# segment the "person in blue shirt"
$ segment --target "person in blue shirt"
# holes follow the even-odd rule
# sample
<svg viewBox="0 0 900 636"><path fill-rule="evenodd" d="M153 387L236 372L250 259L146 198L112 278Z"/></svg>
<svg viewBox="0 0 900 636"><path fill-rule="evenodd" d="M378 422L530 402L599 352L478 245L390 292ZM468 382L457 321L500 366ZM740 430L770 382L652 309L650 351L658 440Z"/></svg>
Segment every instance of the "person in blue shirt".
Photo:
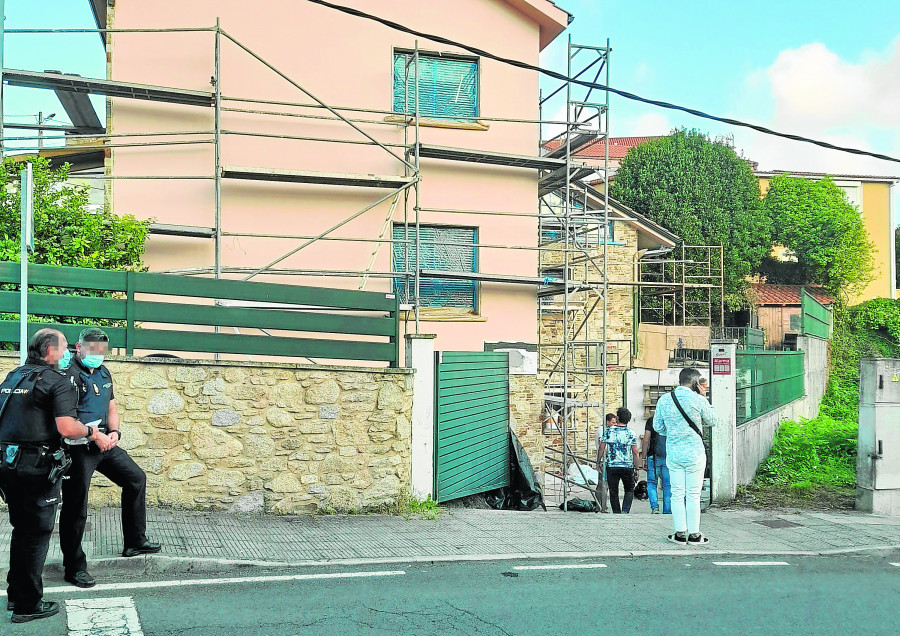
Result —
<svg viewBox="0 0 900 636"><path fill-rule="evenodd" d="M684 368L679 375L679 386L659 399L654 416L653 427L659 435L666 435L666 464L670 474L671 500L674 533L668 537L670 541L683 544L704 544L709 540L700 533L700 498L707 458L701 435L703 426L715 426L717 419L715 414L700 386L701 375L695 368ZM694 430L681 411L682 410L698 430ZM681 406L681 410L675 405L675 398Z"/></svg>
<svg viewBox="0 0 900 636"><path fill-rule="evenodd" d="M653 426L653 417L651 416L646 422L642 445L643 466L647 471L648 496L652 514L660 514L658 495L658 482L662 482L663 501L662 514L671 514L671 500L670 477L666 462L666 437L658 434Z"/></svg>
<svg viewBox="0 0 900 636"><path fill-rule="evenodd" d="M60 543L63 556L64 580L78 587L87 588L95 586L95 580L87 570L87 558L82 546L87 516L88 493L94 472L98 472L122 488L121 503L124 540L123 556L129 557L160 552L161 544L148 541L146 535L146 475L119 444L121 437L118 406L115 399L112 376L103 363L109 349L109 338L100 328L87 328L81 332L74 357L65 374L78 395L77 414L84 422L97 423L97 427L107 444L72 445L68 448L72 459L72 468L62 486L63 501L60 516Z"/></svg>
<svg viewBox="0 0 900 636"><path fill-rule="evenodd" d="M633 499L635 484L635 472L639 464L638 441L636 435L626 427L631 418L631 412L625 408L619 408L611 426L607 428L601 440L600 447L601 458L607 452L607 481L609 486L610 502L614 514L629 514ZM625 490L624 498L620 507L618 488L619 480L623 483Z"/></svg>

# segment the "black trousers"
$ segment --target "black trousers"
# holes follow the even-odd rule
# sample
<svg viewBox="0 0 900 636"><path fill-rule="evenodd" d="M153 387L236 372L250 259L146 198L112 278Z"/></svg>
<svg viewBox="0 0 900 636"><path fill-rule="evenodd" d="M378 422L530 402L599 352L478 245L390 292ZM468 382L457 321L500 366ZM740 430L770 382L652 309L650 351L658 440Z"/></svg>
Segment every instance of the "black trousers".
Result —
<svg viewBox="0 0 900 636"><path fill-rule="evenodd" d="M60 541L65 572L70 575L87 568L86 556L82 548L82 541L87 517L88 493L92 475L96 471L105 476L122 489L121 504L124 547L138 547L146 543L146 476L126 451L117 446L102 454L95 448L91 449L87 446L73 446L71 450L72 465L62 485L62 508L60 516Z"/></svg>
<svg viewBox="0 0 900 636"><path fill-rule="evenodd" d="M51 485L47 477L48 469L35 469L24 465L26 458L22 457L16 470L0 469L0 485L6 495L10 522L12 529L10 545L10 563L7 578L8 601L13 603L17 613L30 613L41 600L43 595L42 573L55 523L57 507L59 503L60 484Z"/></svg>
<svg viewBox="0 0 900 636"><path fill-rule="evenodd" d="M614 514L629 513L632 504L635 485L633 468L621 468L611 467L607 469L607 479L610 496L610 504ZM624 497L620 508L619 495L619 481L622 481L625 490Z"/></svg>

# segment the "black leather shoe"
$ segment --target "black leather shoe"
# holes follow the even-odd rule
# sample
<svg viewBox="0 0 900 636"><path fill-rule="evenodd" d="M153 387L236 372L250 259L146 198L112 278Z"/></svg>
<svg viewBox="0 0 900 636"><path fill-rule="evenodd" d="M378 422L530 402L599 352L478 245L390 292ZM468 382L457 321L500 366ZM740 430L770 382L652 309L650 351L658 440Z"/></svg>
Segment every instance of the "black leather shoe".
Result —
<svg viewBox="0 0 900 636"><path fill-rule="evenodd" d="M152 542L148 542L143 545L136 547L127 547L123 550L122 557L132 557L147 554L159 553L161 549L161 544Z"/></svg>
<svg viewBox="0 0 900 636"><path fill-rule="evenodd" d="M80 570L71 575L67 574L63 577L65 581L80 588L91 588L96 584L95 580L86 570Z"/></svg>
<svg viewBox="0 0 900 636"><path fill-rule="evenodd" d="M59 604L55 602L40 601L29 613L16 613L14 609L11 619L13 623L23 623L52 616L59 613Z"/></svg>

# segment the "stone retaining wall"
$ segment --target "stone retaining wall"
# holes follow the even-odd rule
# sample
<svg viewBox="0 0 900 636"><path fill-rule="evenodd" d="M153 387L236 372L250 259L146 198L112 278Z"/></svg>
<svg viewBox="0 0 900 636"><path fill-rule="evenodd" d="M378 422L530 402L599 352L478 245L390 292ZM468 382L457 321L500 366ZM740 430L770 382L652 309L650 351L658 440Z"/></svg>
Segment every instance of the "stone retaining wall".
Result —
<svg viewBox="0 0 900 636"><path fill-rule="evenodd" d="M334 509L340 511L377 509L394 504L410 483L410 451L412 392L411 371L404 370L196 361L157 361L125 359L109 361L123 434L121 444L148 475L148 506L286 514ZM118 505L120 491L104 478L96 474L89 500L92 506ZM0 356L0 370L3 374L18 365L18 357Z"/></svg>

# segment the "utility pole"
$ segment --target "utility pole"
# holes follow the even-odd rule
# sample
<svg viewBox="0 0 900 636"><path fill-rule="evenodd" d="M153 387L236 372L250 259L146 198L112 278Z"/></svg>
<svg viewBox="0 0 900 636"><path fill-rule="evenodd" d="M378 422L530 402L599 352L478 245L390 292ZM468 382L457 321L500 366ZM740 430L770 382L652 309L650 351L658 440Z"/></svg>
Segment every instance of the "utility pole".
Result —
<svg viewBox="0 0 900 636"><path fill-rule="evenodd" d="M37 135L37 147L39 153L43 148L43 126L44 120L42 111L39 111L37 115L38 130Z"/></svg>
<svg viewBox="0 0 900 636"><path fill-rule="evenodd" d="M19 187L21 215L21 226L20 289L20 364L24 364L27 356L28 330L28 263L29 253L33 252L33 179L32 164L28 163L25 169L20 170L20 182Z"/></svg>

